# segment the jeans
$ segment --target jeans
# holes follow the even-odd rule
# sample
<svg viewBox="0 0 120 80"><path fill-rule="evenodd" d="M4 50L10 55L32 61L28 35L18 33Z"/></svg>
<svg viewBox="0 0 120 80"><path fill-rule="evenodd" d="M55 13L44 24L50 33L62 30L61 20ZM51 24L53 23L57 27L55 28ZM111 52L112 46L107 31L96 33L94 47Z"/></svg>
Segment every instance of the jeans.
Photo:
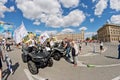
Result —
<svg viewBox="0 0 120 80"><path fill-rule="evenodd" d="M70 54L70 48L69 46L66 50L66 57L70 58L71 57Z"/></svg>
<svg viewBox="0 0 120 80"><path fill-rule="evenodd" d="M6 51L10 50L9 51L11 50L10 44L6 44Z"/></svg>

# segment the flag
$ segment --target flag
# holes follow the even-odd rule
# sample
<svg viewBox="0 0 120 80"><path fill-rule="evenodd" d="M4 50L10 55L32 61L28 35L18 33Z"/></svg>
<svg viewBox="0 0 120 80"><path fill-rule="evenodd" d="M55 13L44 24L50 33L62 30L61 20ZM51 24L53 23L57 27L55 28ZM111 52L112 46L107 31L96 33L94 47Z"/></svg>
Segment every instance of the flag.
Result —
<svg viewBox="0 0 120 80"><path fill-rule="evenodd" d="M20 26L20 27L17 28L14 32L13 38L17 44L20 43L25 36L28 35L28 34L23 22L22 23Z"/></svg>
<svg viewBox="0 0 120 80"><path fill-rule="evenodd" d="M49 38L48 34L45 32L41 34L39 40L40 38L40 43L43 44L46 40L47 39Z"/></svg>

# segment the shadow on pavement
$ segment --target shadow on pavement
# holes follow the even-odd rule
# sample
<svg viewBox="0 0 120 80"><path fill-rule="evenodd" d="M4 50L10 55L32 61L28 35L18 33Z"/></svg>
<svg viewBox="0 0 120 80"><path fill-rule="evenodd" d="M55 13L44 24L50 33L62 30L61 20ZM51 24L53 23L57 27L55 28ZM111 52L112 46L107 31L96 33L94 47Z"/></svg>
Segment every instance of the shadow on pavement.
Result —
<svg viewBox="0 0 120 80"><path fill-rule="evenodd" d="M64 57L65 60L69 63L73 64L73 60L72 62L71 59L67 57Z"/></svg>
<svg viewBox="0 0 120 80"><path fill-rule="evenodd" d="M7 80L11 73L9 69L8 68L6 69L2 72L2 76L4 80ZM13 71L12 75L13 75L19 66L19 63L18 62L13 65L12 66Z"/></svg>
<svg viewBox="0 0 120 80"><path fill-rule="evenodd" d="M16 63L12 66L13 71L13 75L19 66L19 63L18 62Z"/></svg>
<svg viewBox="0 0 120 80"><path fill-rule="evenodd" d="M97 51L93 52L95 51L87 51L90 53L94 53L92 54L96 53L94 54L99 54L101 53Z"/></svg>
<svg viewBox="0 0 120 80"><path fill-rule="evenodd" d="M118 58L110 56L105 56L106 58L117 59L118 59Z"/></svg>

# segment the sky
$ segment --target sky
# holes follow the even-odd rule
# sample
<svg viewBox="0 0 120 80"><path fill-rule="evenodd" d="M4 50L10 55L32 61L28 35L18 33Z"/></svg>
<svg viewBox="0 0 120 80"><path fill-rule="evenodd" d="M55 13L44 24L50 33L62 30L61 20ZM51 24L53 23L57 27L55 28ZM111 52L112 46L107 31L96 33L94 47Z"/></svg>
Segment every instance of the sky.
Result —
<svg viewBox="0 0 120 80"><path fill-rule="evenodd" d="M85 31L85 36L90 36L96 34L98 29L107 23L113 24L120 25L120 0L0 0L0 21L4 22L8 22L13 24L15 29L21 25L22 23L23 22L27 30L27 31L32 32L39 34L46 32L49 34L71 33L80 33L80 32L83 28Z"/></svg>

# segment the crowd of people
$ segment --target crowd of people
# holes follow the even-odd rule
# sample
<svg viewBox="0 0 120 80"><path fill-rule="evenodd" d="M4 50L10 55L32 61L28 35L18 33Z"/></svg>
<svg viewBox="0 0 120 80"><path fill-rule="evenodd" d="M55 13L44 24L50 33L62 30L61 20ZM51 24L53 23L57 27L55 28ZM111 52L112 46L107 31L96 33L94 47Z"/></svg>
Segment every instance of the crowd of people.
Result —
<svg viewBox="0 0 120 80"><path fill-rule="evenodd" d="M60 42L64 49L65 49L66 53L65 57L66 57L67 60L71 60L74 66L77 66L78 62L78 56L81 52L82 48L82 42L79 43L79 45L76 41L65 38ZM11 43L10 39L3 39L1 43L0 50L0 77L2 80L2 61L5 62L6 62L7 66L11 73L13 73L12 68L12 62L10 58L9 59L8 54L5 54L5 60L2 53L4 52L5 53L9 51L11 51L11 45L14 43ZM25 44L27 45L30 52L34 49L32 48L35 48L38 43L37 44L36 40L33 39L35 38L30 38ZM53 44L54 46L54 42L51 38L49 41L50 42L45 43L47 44L43 46L48 46L52 48ZM102 54L103 49L104 51L103 42L101 41L99 42L100 50L100 54ZM118 59L120 59L120 44L118 46ZM93 44L93 53L97 52L96 51L96 46L94 42ZM88 45L87 40L85 43L86 47ZM118 42L120 43L120 41Z"/></svg>

